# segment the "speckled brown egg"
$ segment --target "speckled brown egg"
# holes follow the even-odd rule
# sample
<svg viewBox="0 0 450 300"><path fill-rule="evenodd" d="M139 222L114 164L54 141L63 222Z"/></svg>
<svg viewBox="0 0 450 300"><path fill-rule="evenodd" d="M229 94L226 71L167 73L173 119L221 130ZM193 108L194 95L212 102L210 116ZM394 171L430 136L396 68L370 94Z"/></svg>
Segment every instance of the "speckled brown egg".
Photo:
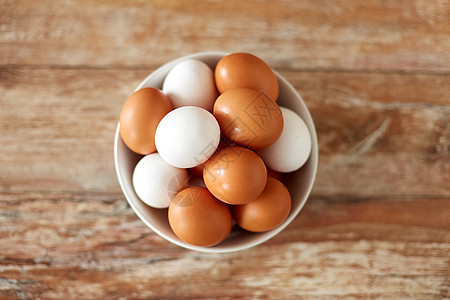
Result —
<svg viewBox="0 0 450 300"><path fill-rule="evenodd" d="M279 90L278 82L275 74L269 66L261 59L249 53L232 53L222 58L218 63L215 69L215 76L216 86L221 94L230 89L243 88L249 88L265 92L272 100L277 101Z"/></svg>
<svg viewBox="0 0 450 300"><path fill-rule="evenodd" d="M283 117L280 109L276 102L272 101L264 92L246 88L240 88L238 89L232 89L228 90L219 96L214 105L213 113L218 122L221 129L222 133L232 141L243 146L256 150L268 147L277 141L283 130Z"/></svg>
<svg viewBox="0 0 450 300"><path fill-rule="evenodd" d="M125 144L134 152L144 155L152 153L156 151L155 140L155 133L158 124L165 115L173 109L172 105L168 96L158 89L154 88L142 88L131 95L125 103L121 111L120 118L120 134Z"/></svg>
<svg viewBox="0 0 450 300"><path fill-rule="evenodd" d="M213 155L205 164L203 176L205 184L209 191L218 199L228 204L238 205L249 203L258 197L264 189L267 179L267 172L265 164L262 160L255 152L243 147L227 147Z"/></svg>
<svg viewBox="0 0 450 300"><path fill-rule="evenodd" d="M168 215L170 226L175 234L182 240L190 244L198 246L207 247L213 246L223 241L228 236L231 231L232 225L232 217L230 209L228 205L216 199L206 188L200 187L189 187L178 193L172 200L169 206Z"/></svg>
<svg viewBox="0 0 450 300"><path fill-rule="evenodd" d="M280 225L287 217L291 208L291 198L288 190L283 183L276 179L271 177L268 177L266 186L262 194L253 201L247 204L234 206L232 208L233 216L236 223L243 229L254 232L263 232L274 228Z"/></svg>

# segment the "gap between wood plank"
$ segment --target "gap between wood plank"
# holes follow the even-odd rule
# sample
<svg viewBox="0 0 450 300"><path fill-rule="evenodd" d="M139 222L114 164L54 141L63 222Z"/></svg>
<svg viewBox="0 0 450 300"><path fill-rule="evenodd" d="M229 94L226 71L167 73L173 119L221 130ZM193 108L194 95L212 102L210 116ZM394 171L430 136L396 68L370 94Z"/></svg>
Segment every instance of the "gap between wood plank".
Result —
<svg viewBox="0 0 450 300"><path fill-rule="evenodd" d="M82 190L84 191L69 190L63 191L39 190L0 190L0 199L3 197L12 197L16 198L10 202L3 198L4 203L14 203L14 205L18 205L23 202L44 198L47 200L61 201L62 197L65 201L80 202L90 201L89 198L94 197L90 200L99 200L105 204L125 200L124 195L120 192L88 191ZM403 201L407 202L426 199L433 200L450 200L450 195L433 195L419 194L421 195L413 194L395 195L383 194L369 195L371 196L345 194L323 195L319 193L315 194L314 191L309 197L308 201L320 200L329 203L359 203L363 202L365 203L373 201L380 202ZM17 195L22 195L21 199L17 199ZM26 199L30 197L33 199Z"/></svg>
<svg viewBox="0 0 450 300"><path fill-rule="evenodd" d="M274 71L281 72L289 72L312 73L332 73L355 74L376 74L399 75L427 75L446 76L450 75L450 70L446 71L416 70L413 71L409 70L394 69L390 70L370 69L351 69L329 68L317 68L313 69L309 68L301 68L297 69L291 68L278 68ZM97 65L80 65L76 66L72 65L31 65L9 64L0 65L0 69L51 69L83 70L149 70L153 71L169 61L160 63L160 65L149 65L129 66L111 65L107 66Z"/></svg>

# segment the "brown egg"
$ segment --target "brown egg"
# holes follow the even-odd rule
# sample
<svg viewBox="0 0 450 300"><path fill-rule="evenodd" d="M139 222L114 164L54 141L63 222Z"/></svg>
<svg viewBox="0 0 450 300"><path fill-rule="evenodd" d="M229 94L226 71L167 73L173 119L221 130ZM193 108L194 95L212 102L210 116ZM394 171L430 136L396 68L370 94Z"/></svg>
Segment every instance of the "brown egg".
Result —
<svg viewBox="0 0 450 300"><path fill-rule="evenodd" d="M142 88L131 95L125 103L121 111L120 118L120 135L127 146L136 153L144 155L152 153L156 151L155 140L155 132L158 124L163 117L173 108L169 97L159 90L155 88Z"/></svg>
<svg viewBox="0 0 450 300"><path fill-rule="evenodd" d="M228 90L219 96L216 100L213 113L220 126L222 133L232 141L249 148L256 150L268 147L277 141L283 130L283 116L278 105L273 101L263 92L252 89L242 88L237 89L232 89Z"/></svg>
<svg viewBox="0 0 450 300"><path fill-rule="evenodd" d="M215 197L224 202L230 204L243 204L251 202L263 192L267 179L267 171L264 163L260 157L251 150L241 147L227 147L213 155L206 163L204 170L203 176L205 184L208 189Z"/></svg>
<svg viewBox="0 0 450 300"><path fill-rule="evenodd" d="M267 184L262 194L253 201L244 205L233 206L232 210L235 222L243 229L254 232L263 232L274 228L280 225L287 217L291 208L291 198L288 190L280 181L272 177L268 177Z"/></svg>
<svg viewBox="0 0 450 300"><path fill-rule="evenodd" d="M189 187L178 193L172 200L169 206L168 215L170 225L175 234L182 240L193 245L207 247L215 245L223 241L228 236L231 231L232 225L232 217L230 209L228 205L214 198L206 188L200 187Z"/></svg>
<svg viewBox="0 0 450 300"><path fill-rule="evenodd" d="M215 69L215 76L216 86L221 94L230 89L241 88L248 88L255 89L259 91L264 91L272 100L276 101L278 97L279 88L276 76L272 70L264 61L253 55L248 53L232 53L222 58L218 63Z"/></svg>

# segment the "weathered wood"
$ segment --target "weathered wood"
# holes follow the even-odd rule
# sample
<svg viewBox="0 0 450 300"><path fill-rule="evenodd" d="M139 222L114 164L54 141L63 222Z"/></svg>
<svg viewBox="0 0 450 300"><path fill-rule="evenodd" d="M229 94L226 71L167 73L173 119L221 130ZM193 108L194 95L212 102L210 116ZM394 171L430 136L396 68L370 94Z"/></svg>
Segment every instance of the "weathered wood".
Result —
<svg viewBox="0 0 450 300"><path fill-rule="evenodd" d="M450 202L446 199L341 199L312 197L296 220L280 234L264 244L242 252L223 254L201 254L182 249L164 240L152 232L135 216L119 193L10 192L0 194L0 240L0 295L8 295L15 299L102 299L106 298L147 299L193 299L206 298L229 299L297 299L301 297L312 299L365 299L369 298L398 299L407 298L438 299L450 296L450 230Z"/></svg>
<svg viewBox="0 0 450 300"><path fill-rule="evenodd" d="M302 95L312 114L318 134L320 155L318 176L314 191L319 194L326 195L346 194L351 195L446 195L450 195L450 115L450 76L420 75L329 73L286 73L286 77Z"/></svg>
<svg viewBox="0 0 450 300"><path fill-rule="evenodd" d="M259 55L277 69L340 69L363 70L393 70L435 72L448 72L450 64L450 17L450 5L448 1L408 0L386 2L382 0L358 1L286 1L282 3L265 1L212 1L205 3L185 1L67 1L63 3L48 1L2 1L0 15L0 64L95 66L155 66L181 55L205 50L244 51Z"/></svg>
<svg viewBox="0 0 450 300"><path fill-rule="evenodd" d="M318 133L320 156L319 171L314 193L320 195L345 194L359 196L394 195L409 195L450 196L450 88L450 77L445 75L404 75L300 72L282 72L303 96L313 116ZM149 71L142 70L64 69L43 69L3 68L0 74L0 89L2 108L0 112L0 134L3 144L0 160L0 184L2 189L59 190L86 190L119 191L112 158L113 137L120 110L127 97L138 83Z"/></svg>
<svg viewBox="0 0 450 300"><path fill-rule="evenodd" d="M42 1L0 0L0 299L408 299L450 299L450 2L445 0L292 1L209 1L205 3L189 1ZM119 188L113 166L113 137L121 107L130 93L145 76L158 66L181 55L208 50L250 52L260 57L289 80L303 97L313 116L319 137L319 169L312 195L298 217L276 237L253 249L227 254L204 254L183 249L164 240L145 226L128 206Z"/></svg>

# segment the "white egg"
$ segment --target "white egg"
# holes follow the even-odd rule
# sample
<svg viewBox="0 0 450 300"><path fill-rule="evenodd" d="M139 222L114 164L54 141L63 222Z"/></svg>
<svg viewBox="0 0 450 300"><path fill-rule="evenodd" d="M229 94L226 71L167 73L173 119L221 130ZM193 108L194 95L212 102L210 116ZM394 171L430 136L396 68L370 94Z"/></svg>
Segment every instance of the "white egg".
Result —
<svg viewBox="0 0 450 300"><path fill-rule="evenodd" d="M187 170L174 167L163 160L158 153L153 153L143 157L136 165L133 174L132 180L134 189L137 195L143 202L152 207L157 208L167 208L169 205L173 197L187 185L188 181L188 174Z"/></svg>
<svg viewBox="0 0 450 300"><path fill-rule="evenodd" d="M175 109L182 106L197 106L212 112L214 102L219 95L215 86L214 75L210 67L201 61L189 59L179 63L169 71L163 83L162 91L167 94L170 98Z"/></svg>
<svg viewBox="0 0 450 300"><path fill-rule="evenodd" d="M158 124L155 135L155 142L156 148L161 157L168 163L179 168L191 168L199 165L211 157L217 148L220 140L220 128L214 116L209 112L203 108L192 106L184 106L173 110L166 115Z"/></svg>
<svg viewBox="0 0 450 300"><path fill-rule="evenodd" d="M266 148L262 149L257 152L269 168L279 172L291 172L301 168L308 159L311 151L311 137L308 129L304 121L293 111L284 107L280 107L283 116L284 124L282 133L279 139L273 144Z"/></svg>

